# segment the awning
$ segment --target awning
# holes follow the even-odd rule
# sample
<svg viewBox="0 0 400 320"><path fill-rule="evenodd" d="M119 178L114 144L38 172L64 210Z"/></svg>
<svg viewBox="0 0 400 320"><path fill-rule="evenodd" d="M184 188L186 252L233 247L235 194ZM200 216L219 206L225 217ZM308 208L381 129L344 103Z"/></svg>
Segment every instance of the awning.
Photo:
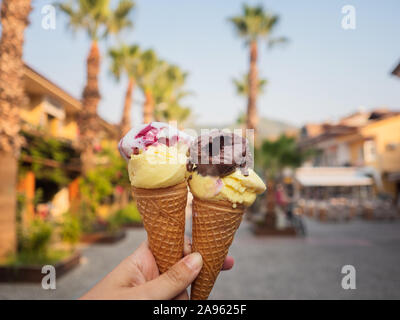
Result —
<svg viewBox="0 0 400 320"><path fill-rule="evenodd" d="M320 186L324 187L333 186L367 186L373 184L373 180L371 177L367 176L361 172L358 168L344 167L309 167L305 168L300 168L296 170L296 178L297 182L304 186L308 187L315 186L315 187Z"/></svg>

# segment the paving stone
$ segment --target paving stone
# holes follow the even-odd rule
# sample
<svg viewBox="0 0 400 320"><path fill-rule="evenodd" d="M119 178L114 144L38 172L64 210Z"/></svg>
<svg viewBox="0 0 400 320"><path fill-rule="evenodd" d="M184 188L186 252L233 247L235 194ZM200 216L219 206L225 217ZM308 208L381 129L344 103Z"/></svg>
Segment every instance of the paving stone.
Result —
<svg viewBox="0 0 400 320"><path fill-rule="evenodd" d="M230 251L236 260L233 270L222 272L217 280L210 299L379 299L400 299L400 221L365 221L357 220L346 223L322 223L312 220L307 220L308 237L304 238L283 238L255 237L251 232L249 223L244 221L239 230ZM0 284L0 299L76 299L87 291L118 264L123 259L135 250L145 238L145 231L141 229L128 230L127 238L116 245L92 245L82 250L86 262L57 281L57 290L43 290L40 285L24 284ZM341 270L343 266L350 264L356 268L356 290L344 290L341 286L342 277Z"/></svg>

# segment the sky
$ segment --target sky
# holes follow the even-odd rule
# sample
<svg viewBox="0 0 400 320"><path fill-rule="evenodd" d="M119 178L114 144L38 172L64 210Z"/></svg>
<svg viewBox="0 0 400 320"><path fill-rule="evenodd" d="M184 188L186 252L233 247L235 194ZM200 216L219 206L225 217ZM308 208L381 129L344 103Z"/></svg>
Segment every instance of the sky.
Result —
<svg viewBox="0 0 400 320"><path fill-rule="evenodd" d="M265 1L245 1L250 4L261 4L281 17L280 22L273 35L284 36L290 40L287 44L269 50L265 42L259 43L259 75L269 80L266 91L258 100L258 109L261 116L285 121L300 126L305 123L336 119L362 108L386 107L400 110L400 79L389 74L400 60L400 18L400 0L319 0L269 0ZM153 48L161 58L178 65L189 73L186 89L194 93L184 101L192 110L193 117L198 124L225 124L234 121L246 107L246 99L236 95L232 79L248 72L248 49L241 38L237 37L232 26L226 19L241 13L243 0L136 0L137 5L133 15L134 29L121 35L123 42L139 44L143 49ZM45 30L42 26L42 7L55 1L36 0L30 18L31 23L26 33L24 60L31 66L77 98L81 97L86 75L86 57L91 43L84 31L74 34L66 27L67 19L61 12L57 12L55 29ZM110 74L107 49L116 42L110 38L101 45L103 61L100 78L100 87L102 98L99 108L99 114L108 121L115 123L120 121L127 79L116 82ZM353 5L356 11L356 28L344 30L341 23L344 16L341 9L345 5ZM138 89L134 97L132 124L141 123L141 105L144 99Z"/></svg>

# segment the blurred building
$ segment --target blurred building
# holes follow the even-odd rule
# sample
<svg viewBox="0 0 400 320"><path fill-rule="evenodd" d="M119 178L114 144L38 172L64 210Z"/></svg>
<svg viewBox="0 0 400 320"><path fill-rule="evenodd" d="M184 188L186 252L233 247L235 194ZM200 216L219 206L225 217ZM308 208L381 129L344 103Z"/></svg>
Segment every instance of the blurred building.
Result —
<svg viewBox="0 0 400 320"><path fill-rule="evenodd" d="M355 167L359 169L363 169L366 174L373 177L378 191L388 193L398 201L400 197L400 112L386 109L376 109L371 111L360 111L345 117L334 123L307 124L301 128L299 144L302 148L315 150L315 155L308 165L316 167Z"/></svg>
<svg viewBox="0 0 400 320"><path fill-rule="evenodd" d="M37 214L51 210L55 214L60 214L68 210L71 202L78 193L78 178L81 172L81 168L79 140L79 131L77 119L82 108L81 102L41 74L25 64L24 77L27 100L20 109L20 115L22 122L21 134L25 137L26 143L21 152L19 163L18 194L24 198L25 207L17 209L17 219L26 220ZM118 132L117 127L99 118L102 130L98 131L99 143L99 148L117 145ZM9 248L1 245L1 243L13 243L16 236L9 231L15 229L15 220L4 217L0 220L0 258ZM67 186L56 182L62 176L68 181ZM62 158L53 150L56 146L62 153Z"/></svg>

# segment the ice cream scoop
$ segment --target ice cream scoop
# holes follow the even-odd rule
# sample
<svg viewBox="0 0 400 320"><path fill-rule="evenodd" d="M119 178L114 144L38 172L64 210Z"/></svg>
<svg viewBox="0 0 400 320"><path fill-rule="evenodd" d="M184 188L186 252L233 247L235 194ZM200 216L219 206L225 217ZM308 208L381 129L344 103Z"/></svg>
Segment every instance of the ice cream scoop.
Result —
<svg viewBox="0 0 400 320"><path fill-rule="evenodd" d="M232 133L228 133L220 130L215 130L206 135L202 135L195 140L190 149L187 168L188 182L193 196L192 251L201 253L203 260L203 267L191 287L191 300L198 300L207 299L212 289L226 257L236 231L240 225L245 208L253 203L257 194L262 193L266 188L264 183L251 168L253 164L253 159L249 149L248 141L242 137Z"/></svg>
<svg viewBox="0 0 400 320"><path fill-rule="evenodd" d="M132 194L135 198L137 207L141 215L148 238L149 247L154 257L160 273L166 272L169 268L181 259L183 255L185 223L185 212L188 190L185 178L187 155L187 151L192 138L188 135L165 123L153 122L132 128L121 140L119 144L119 150L121 154L128 162L128 169L130 181L132 185Z"/></svg>
<svg viewBox="0 0 400 320"><path fill-rule="evenodd" d="M256 195L265 191L265 184L252 169L248 169L248 175L245 176L238 170L227 176L221 178L212 176L203 176L196 172L193 172L189 181L191 192L197 197L201 199L227 200L236 206L238 204L242 204L245 206L250 206L255 201Z"/></svg>
<svg viewBox="0 0 400 320"><path fill-rule="evenodd" d="M188 171L192 171L194 168L201 176L217 176L222 177L230 174L239 168L243 175L248 175L248 168L253 166L253 160L248 143L246 139L238 135L220 130L212 130L207 134L199 136L190 147L190 155L188 161Z"/></svg>
<svg viewBox="0 0 400 320"><path fill-rule="evenodd" d="M246 139L233 133L229 133L219 130L213 130L209 134L198 137L191 146L187 165L189 186L193 195L200 199L207 200L227 200L234 206L241 204L249 206L254 202L256 195L262 193L266 188L264 183L252 169L253 161L248 142Z"/></svg>
<svg viewBox="0 0 400 320"><path fill-rule="evenodd" d="M177 129L165 123L157 122L141 125L130 130L121 140L119 144L119 150L121 154L128 162L128 170L131 183L134 187L147 189L164 188L179 184L185 181L187 155L187 151L192 140L192 137Z"/></svg>
<svg viewBox="0 0 400 320"><path fill-rule="evenodd" d="M126 160L130 159L132 154L136 155L146 150L151 146L155 147L160 145L164 145L168 147L177 146L182 146L189 147L193 139L192 137L172 126L161 122L152 122L148 124L142 124L131 129L119 142L119 150L121 154Z"/></svg>

